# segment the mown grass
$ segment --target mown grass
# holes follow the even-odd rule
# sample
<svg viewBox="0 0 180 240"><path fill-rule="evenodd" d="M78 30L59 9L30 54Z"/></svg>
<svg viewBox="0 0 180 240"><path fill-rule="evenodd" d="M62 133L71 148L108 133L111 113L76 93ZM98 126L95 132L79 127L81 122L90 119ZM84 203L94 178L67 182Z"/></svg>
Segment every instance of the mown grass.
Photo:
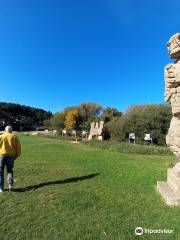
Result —
<svg viewBox="0 0 180 240"><path fill-rule="evenodd" d="M92 141L83 141L82 143L90 146L102 149L106 149L111 151L115 151L123 153L137 154L141 154L161 155L172 155L168 147L164 146L159 146L151 144L137 144L124 142L114 141L113 140L109 141L102 141L94 140Z"/></svg>
<svg viewBox="0 0 180 240"><path fill-rule="evenodd" d="M16 192L5 192L0 195L1 202L0 207L1 214L0 221L0 239L5 240L30 240L50 239L55 240L94 240L109 239L113 240L148 239L180 239L180 208L170 208L163 202L156 190L156 184L157 180L165 180L167 167L170 161L175 161L174 156L160 156L123 154L94 148L80 144L72 144L55 139L51 139L40 137L31 137L24 136L20 138L23 144L22 157L15 162ZM138 226L153 229L171 229L175 232L170 235L166 234L156 235L144 235L139 238L134 234L134 229Z"/></svg>

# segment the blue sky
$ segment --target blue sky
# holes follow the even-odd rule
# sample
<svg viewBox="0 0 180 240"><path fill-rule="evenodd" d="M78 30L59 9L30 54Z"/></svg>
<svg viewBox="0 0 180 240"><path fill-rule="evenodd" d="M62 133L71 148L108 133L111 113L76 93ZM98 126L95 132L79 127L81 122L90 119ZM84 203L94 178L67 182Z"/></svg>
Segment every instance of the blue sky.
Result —
<svg viewBox="0 0 180 240"><path fill-rule="evenodd" d="M122 111L132 104L153 103L164 103L164 65L172 61L167 55L166 42L172 34L180 31L180 2L176 0L172 2L166 0L150 1L138 0L33 0L29 1L19 0L0 0L0 101L13 102L46 109L55 112L69 106L78 104L82 102L96 102L106 106L113 106Z"/></svg>

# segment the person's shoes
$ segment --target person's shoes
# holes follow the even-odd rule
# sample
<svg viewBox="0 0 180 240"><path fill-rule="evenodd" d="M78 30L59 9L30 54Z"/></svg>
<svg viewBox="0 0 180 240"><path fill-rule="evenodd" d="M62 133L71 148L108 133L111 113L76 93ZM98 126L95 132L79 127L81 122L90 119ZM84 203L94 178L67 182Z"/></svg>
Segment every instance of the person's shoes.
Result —
<svg viewBox="0 0 180 240"><path fill-rule="evenodd" d="M9 185L9 191L13 191L14 189L15 188L11 185Z"/></svg>
<svg viewBox="0 0 180 240"><path fill-rule="evenodd" d="M2 188L1 190L0 188L0 193L3 192Z"/></svg>

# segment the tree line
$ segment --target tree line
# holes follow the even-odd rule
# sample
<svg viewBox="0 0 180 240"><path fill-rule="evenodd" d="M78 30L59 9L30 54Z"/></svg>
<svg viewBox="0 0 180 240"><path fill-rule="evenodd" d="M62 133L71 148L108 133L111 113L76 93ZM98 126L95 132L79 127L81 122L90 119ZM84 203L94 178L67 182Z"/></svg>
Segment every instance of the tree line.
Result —
<svg viewBox="0 0 180 240"><path fill-rule="evenodd" d="M166 104L158 104L136 105L128 107L124 112L119 112L116 108L108 107L104 107L99 104L95 103L82 103L77 106L68 107L63 110L54 114L53 117L45 121L46 128L52 129L56 129L60 135L62 129L71 130L75 130L80 132L84 130L90 131L90 123L93 121L104 121L105 125L104 131L104 135L105 139L114 139L122 141L127 141L129 133L134 132L139 143L144 141L144 134L150 134L153 138L154 143L165 144L165 137L167 133L169 126L171 118L171 109L170 105Z"/></svg>
<svg viewBox="0 0 180 240"><path fill-rule="evenodd" d="M44 122L45 120L50 118L53 116L51 112L48 112L42 109L35 108L23 105L11 103L0 102L0 130L3 130L6 125L11 125L15 131L25 131L36 130L42 128L43 128Z"/></svg>
<svg viewBox="0 0 180 240"><path fill-rule="evenodd" d="M167 104L158 104L136 105L130 106L123 112L118 111L116 108L110 107L103 107L102 105L95 103L82 103L76 106L67 107L63 110L53 114L42 109L35 108L18 104L0 102L0 130L4 129L5 125L11 125L16 131L27 131L45 129L56 130L59 135L63 129L70 130L68 131L75 130L80 134L82 130L89 131L90 129L90 123L94 121L104 121L105 125L104 130L104 139L115 139L121 141L127 141L129 133L134 132L139 143L144 141L144 134L150 133L155 143L161 144L165 144L165 139L169 126L171 118L171 107Z"/></svg>

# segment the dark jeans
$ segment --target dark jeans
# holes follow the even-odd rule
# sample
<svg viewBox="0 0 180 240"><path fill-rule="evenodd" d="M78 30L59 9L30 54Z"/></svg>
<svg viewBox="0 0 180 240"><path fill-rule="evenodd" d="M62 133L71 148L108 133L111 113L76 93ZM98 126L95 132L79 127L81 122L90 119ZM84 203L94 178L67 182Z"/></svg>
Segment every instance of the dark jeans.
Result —
<svg viewBox="0 0 180 240"><path fill-rule="evenodd" d="M8 184L12 186L13 186L14 181L13 176L14 159L13 157L5 156L0 155L0 187L3 191L4 187L4 169L6 165L7 173L8 175L7 176Z"/></svg>

